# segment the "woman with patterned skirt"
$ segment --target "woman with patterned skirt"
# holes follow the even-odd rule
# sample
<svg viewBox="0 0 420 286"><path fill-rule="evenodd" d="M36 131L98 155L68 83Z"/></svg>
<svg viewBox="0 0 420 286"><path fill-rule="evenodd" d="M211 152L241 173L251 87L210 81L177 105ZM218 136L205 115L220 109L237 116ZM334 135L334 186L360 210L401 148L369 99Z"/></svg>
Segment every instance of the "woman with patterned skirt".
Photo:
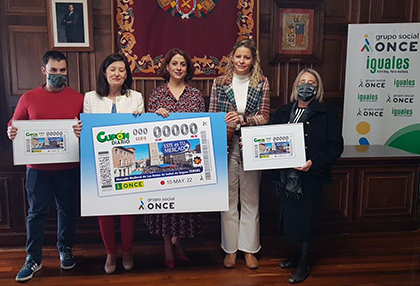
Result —
<svg viewBox="0 0 420 286"><path fill-rule="evenodd" d="M159 74L165 79L165 83L152 91L148 103L148 112L158 114L165 118L171 113L198 112L205 112L205 107L204 100L200 91L187 83L193 76L194 70L189 56L183 49L174 48L167 53L165 57ZM147 224L149 233L163 236L165 248L165 264L172 269L175 265L176 259L180 261L188 262L189 260L181 246L181 238L192 238L201 233L201 214L197 213L179 213L175 214L155 214L147 215Z"/></svg>

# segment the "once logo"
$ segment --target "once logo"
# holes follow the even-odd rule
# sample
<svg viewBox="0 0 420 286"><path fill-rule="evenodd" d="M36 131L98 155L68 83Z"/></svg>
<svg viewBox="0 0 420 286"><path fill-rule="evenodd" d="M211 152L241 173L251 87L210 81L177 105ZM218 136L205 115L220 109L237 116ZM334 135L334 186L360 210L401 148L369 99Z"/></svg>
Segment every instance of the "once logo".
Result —
<svg viewBox="0 0 420 286"><path fill-rule="evenodd" d="M151 202L147 204L147 208L151 210L162 210L160 209L167 210L171 210L175 209L175 202Z"/></svg>
<svg viewBox="0 0 420 286"><path fill-rule="evenodd" d="M357 116L370 117L383 117L383 108L366 108L362 110L359 107L357 114L356 114Z"/></svg>
<svg viewBox="0 0 420 286"><path fill-rule="evenodd" d="M358 86L358 87L363 88L385 88L385 82L372 82L366 81L364 82L361 80Z"/></svg>
<svg viewBox="0 0 420 286"><path fill-rule="evenodd" d="M144 186L144 181L131 181L133 182L117 183L115 185L116 190L123 190L128 189L143 188Z"/></svg>
<svg viewBox="0 0 420 286"><path fill-rule="evenodd" d="M393 103L398 103L409 104L413 104L414 102L414 97L394 97L392 100Z"/></svg>

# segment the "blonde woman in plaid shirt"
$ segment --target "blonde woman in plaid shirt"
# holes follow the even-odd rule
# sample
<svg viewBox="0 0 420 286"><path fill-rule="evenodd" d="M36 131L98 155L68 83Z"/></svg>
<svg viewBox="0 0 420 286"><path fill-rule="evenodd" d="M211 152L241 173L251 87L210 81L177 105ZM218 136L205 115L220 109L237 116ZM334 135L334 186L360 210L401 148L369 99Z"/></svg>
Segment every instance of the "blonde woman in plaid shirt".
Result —
<svg viewBox="0 0 420 286"><path fill-rule="evenodd" d="M236 263L236 255L238 250L243 251L247 267L254 269L258 268L258 259L253 255L260 250L259 201L259 187L261 175L261 171L250 171L244 172L239 144L240 138L240 127L245 126L266 125L269 120L270 105L269 84L267 78L263 76L261 71L259 53L254 42L248 39L235 43L226 68L226 74L215 79L212 87L209 112L226 112L225 120L227 125L227 132L229 156L228 160L229 170L229 210L221 213L222 248L226 253L223 265L227 268L234 268ZM238 204L241 204L241 214L238 210Z"/></svg>

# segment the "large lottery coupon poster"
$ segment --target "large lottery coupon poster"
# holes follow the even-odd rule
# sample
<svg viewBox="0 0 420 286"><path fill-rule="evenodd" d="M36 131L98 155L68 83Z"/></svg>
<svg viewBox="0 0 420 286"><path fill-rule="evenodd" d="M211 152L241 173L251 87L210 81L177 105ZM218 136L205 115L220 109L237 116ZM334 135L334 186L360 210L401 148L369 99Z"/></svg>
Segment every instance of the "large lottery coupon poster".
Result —
<svg viewBox="0 0 420 286"><path fill-rule="evenodd" d="M227 197L228 191L227 182L226 126L222 114L171 114L166 120L155 114L144 114L138 117L128 114L82 114L83 129L81 139L82 194L82 215L132 214L147 213L192 212L226 210L228 205Z"/></svg>

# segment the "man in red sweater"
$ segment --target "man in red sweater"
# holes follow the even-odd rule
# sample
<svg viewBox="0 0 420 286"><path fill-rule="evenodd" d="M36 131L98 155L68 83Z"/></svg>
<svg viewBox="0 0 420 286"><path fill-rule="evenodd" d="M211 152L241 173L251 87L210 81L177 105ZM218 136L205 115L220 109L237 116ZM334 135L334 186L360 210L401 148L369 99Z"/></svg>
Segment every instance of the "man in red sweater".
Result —
<svg viewBox="0 0 420 286"><path fill-rule="evenodd" d="M58 164L27 165L26 183L27 199L29 206L27 220L27 235L26 250L27 254L26 261L16 277L16 281L22 282L31 279L34 273L42 268L42 245L45 228L45 224L48 214L52 195L54 195L58 212L57 219L57 247L60 255L61 269L71 269L76 265L72 252L72 246L74 239L75 209L75 200L79 187L79 163L62 163ZM12 125L14 120L61 119L69 119L78 118L83 111L83 95L73 90L66 85L67 73L67 59L61 52L53 51L47 51L42 60L41 72L46 76L46 84L25 93L20 99L13 116L9 122L7 132L9 139L14 140L19 129ZM80 136L81 126L80 122L73 127L76 137Z"/></svg>

